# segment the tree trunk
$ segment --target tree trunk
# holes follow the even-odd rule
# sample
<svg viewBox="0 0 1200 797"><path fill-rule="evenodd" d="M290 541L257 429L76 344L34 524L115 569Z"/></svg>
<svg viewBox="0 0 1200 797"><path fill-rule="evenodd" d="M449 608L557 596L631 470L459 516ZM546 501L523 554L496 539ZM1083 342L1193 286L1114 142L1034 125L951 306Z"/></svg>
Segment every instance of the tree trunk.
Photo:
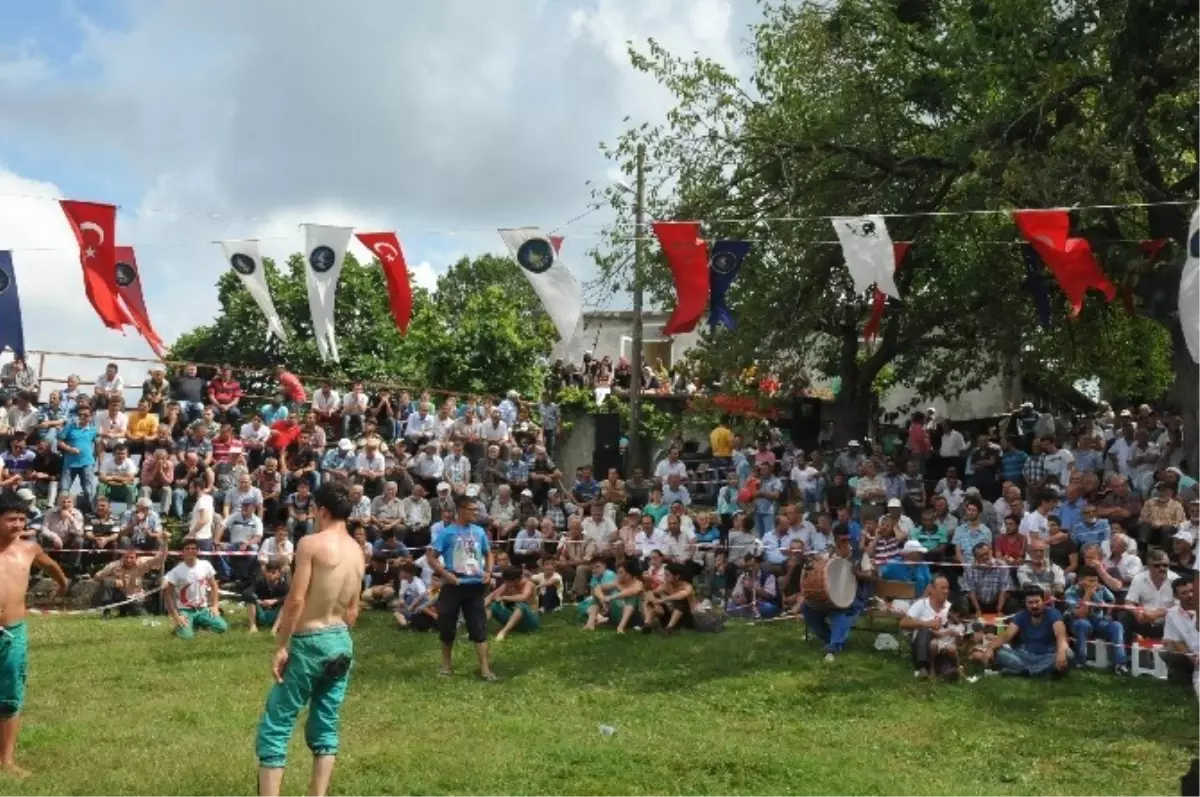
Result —
<svg viewBox="0 0 1200 797"><path fill-rule="evenodd" d="M861 440L866 436L870 418L873 399L869 382L866 386L850 385L858 379L849 379L843 374L841 390L833 403L823 408L822 420L831 420L833 424L833 446L843 447L851 440Z"/></svg>
<svg viewBox="0 0 1200 797"><path fill-rule="evenodd" d="M1200 469L1200 445L1197 440L1200 436L1200 368L1192 359L1183 338L1179 324L1176 320L1171 329L1173 344L1173 362L1176 378L1167 396L1170 406L1183 417L1183 444L1188 472L1194 477Z"/></svg>

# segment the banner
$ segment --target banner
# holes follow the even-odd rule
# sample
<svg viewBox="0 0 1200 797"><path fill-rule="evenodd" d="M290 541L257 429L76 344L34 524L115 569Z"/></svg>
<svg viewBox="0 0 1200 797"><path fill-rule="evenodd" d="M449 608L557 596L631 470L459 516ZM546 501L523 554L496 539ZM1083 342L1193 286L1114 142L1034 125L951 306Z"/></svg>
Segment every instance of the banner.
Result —
<svg viewBox="0 0 1200 797"><path fill-rule="evenodd" d="M345 253L353 228L311 224L305 224L306 248L306 272L308 295L314 333L318 350L323 360L339 361L334 325L335 319L336 292Z"/></svg>
<svg viewBox="0 0 1200 797"><path fill-rule="evenodd" d="M663 329L663 333L669 335L691 332L699 322L709 295L709 258L707 242L700 238L701 226L699 222L672 222L652 222L652 229L659 240L672 273L677 296L677 303Z"/></svg>
<svg viewBox="0 0 1200 797"><path fill-rule="evenodd" d="M1116 296L1116 289L1097 264L1087 240L1082 238L1069 238L1069 216L1066 210L1019 210L1012 213L1012 218L1020 231L1054 275L1070 304L1072 317L1079 314L1088 288L1095 288L1103 292L1110 303Z"/></svg>
<svg viewBox="0 0 1200 797"><path fill-rule="evenodd" d="M1186 344L1193 360L1200 363L1200 206L1193 213L1188 233L1186 259L1182 270L1178 301L1180 324Z"/></svg>
<svg viewBox="0 0 1200 797"><path fill-rule="evenodd" d="M861 294L875 285L885 295L900 299L894 280L895 258L893 246L883 216L869 215L858 217L836 217L831 220L842 248L845 259L853 281L855 292Z"/></svg>
<svg viewBox="0 0 1200 797"><path fill-rule="evenodd" d="M133 325L160 359L164 358L165 352L164 344L154 329L146 308L140 276L133 247L119 246L114 249L116 264L115 271L118 294Z"/></svg>
<svg viewBox="0 0 1200 797"><path fill-rule="evenodd" d="M877 334L886 308L887 295L876 287L873 296L872 314L864 328L864 339L868 342L872 341ZM897 242L893 244L894 264L894 271L899 270L912 242Z"/></svg>
<svg viewBox="0 0 1200 797"><path fill-rule="evenodd" d="M1022 247L1022 252L1025 264L1026 276L1022 283L1022 288L1030 295L1034 302L1039 324L1044 329L1049 328L1051 321L1051 313L1050 300L1045 284L1043 264L1032 244L1025 243Z"/></svg>
<svg viewBox="0 0 1200 797"><path fill-rule="evenodd" d="M116 284L115 233L116 207L112 205L66 200L60 200L60 204L71 225L80 249L80 261L84 273L85 291L91 304L105 325L111 329L121 330L124 325L132 323L120 306Z"/></svg>
<svg viewBox="0 0 1200 797"><path fill-rule="evenodd" d="M0 251L0 353L6 348L11 349L16 356L24 356L25 351L21 310L16 278L12 260L12 253L8 251Z"/></svg>
<svg viewBox="0 0 1200 797"><path fill-rule="evenodd" d="M244 286L266 318L269 334L274 334L281 342L287 342L287 337L271 297L258 247L258 241L253 239L231 239L218 242L228 263L241 280Z"/></svg>
<svg viewBox="0 0 1200 797"><path fill-rule="evenodd" d="M582 288L578 280L561 261L558 255L563 238L556 236L547 236L538 228L527 228L499 229L498 232L542 302L557 329L562 342L569 343L574 336L582 315Z"/></svg>
<svg viewBox="0 0 1200 797"><path fill-rule="evenodd" d="M394 320L401 334L406 334L411 320L412 308L412 294L410 280L405 260L396 232L380 232L378 233L357 233L355 237L380 260L388 288L389 302Z"/></svg>
<svg viewBox="0 0 1200 797"><path fill-rule="evenodd" d="M731 329L736 329L736 322L726 303L726 293L738 274L751 247L751 242L742 240L717 240L712 248L709 266L710 272L710 311L708 324L712 328L721 325Z"/></svg>

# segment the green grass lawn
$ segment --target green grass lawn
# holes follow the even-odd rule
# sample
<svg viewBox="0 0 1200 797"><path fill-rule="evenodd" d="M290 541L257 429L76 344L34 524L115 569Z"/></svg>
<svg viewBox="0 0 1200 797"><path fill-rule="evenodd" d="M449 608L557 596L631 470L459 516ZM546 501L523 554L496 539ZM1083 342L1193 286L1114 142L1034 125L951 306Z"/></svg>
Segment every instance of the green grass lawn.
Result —
<svg viewBox="0 0 1200 797"><path fill-rule="evenodd" d="M331 790L341 794L738 794L1178 794L1178 781L1197 745L1197 703L1192 692L1145 679L1121 680L1097 673L1075 674L1061 682L991 679L948 687L915 681L905 659L871 650L871 636L860 631L835 666L823 665L818 644L803 641L797 623L735 624L719 635L616 636L609 628L587 635L557 615L535 636L512 639L493 648L502 683L486 684L473 677L473 653L465 643L457 649L459 674L449 680L435 677L439 658L436 636L395 631L387 614L365 614L355 632L358 659L343 717L342 750ZM36 774L20 784L0 777L2 794L235 794L255 791L254 731L269 683L270 635L249 636L239 613L229 634L180 642L168 636L168 623L148 628L139 620L32 617L29 691L17 760ZM299 732L293 741L284 793L304 793L310 761ZM616 727L614 736L601 736L601 724Z"/></svg>

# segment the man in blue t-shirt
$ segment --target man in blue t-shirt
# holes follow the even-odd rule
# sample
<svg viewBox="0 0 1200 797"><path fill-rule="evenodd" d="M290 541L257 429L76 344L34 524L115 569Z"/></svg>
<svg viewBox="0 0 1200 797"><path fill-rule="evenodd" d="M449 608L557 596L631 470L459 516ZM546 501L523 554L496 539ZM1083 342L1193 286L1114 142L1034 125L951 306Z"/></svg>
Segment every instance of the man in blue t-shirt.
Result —
<svg viewBox="0 0 1200 797"><path fill-rule="evenodd" d="M437 605L438 623L442 647L442 667L439 675L452 676L452 653L458 619L461 613L466 625L469 638L475 645L482 679L489 681L499 680L491 670L488 655L486 597L492 585L494 558L488 539L482 528L474 523L477 510L477 498L459 494L454 501L457 512L456 522L445 524L433 539L427 553L427 561L442 582Z"/></svg>
<svg viewBox="0 0 1200 797"><path fill-rule="evenodd" d="M1044 593L1037 584L1028 584L1024 591L1025 609L1014 615L1003 632L990 642L990 646L994 654L993 662L1002 674L1036 677L1051 672L1057 677L1065 674L1072 656L1062 615L1057 609L1046 605ZM1019 645L1013 642L1019 636Z"/></svg>
<svg viewBox="0 0 1200 797"><path fill-rule="evenodd" d="M85 512L89 511L93 505L97 487L96 470L98 449L97 442L97 429L92 420L92 412L89 406L81 403L74 418L69 420L58 437L57 447L64 454L60 478L59 494L68 494L76 478L80 481L83 504L80 509Z"/></svg>

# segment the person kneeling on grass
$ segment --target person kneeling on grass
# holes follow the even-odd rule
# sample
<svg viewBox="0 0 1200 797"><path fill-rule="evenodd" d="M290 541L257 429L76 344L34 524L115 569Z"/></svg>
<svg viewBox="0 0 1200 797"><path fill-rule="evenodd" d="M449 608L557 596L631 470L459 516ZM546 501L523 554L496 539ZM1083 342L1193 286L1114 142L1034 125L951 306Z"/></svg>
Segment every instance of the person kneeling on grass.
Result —
<svg viewBox="0 0 1200 797"><path fill-rule="evenodd" d="M602 617L616 624L617 633L624 633L631 623L639 623L642 598L645 588L641 580L637 562L632 559L627 559L617 566L615 580L596 586L593 591L594 601L589 608L585 630L593 630Z"/></svg>
<svg viewBox="0 0 1200 797"><path fill-rule="evenodd" d="M496 636L496 641L503 641L511 631L532 632L540 629L540 620L538 612L533 608L535 597L535 586L521 568L510 566L503 571L501 584L487 596L491 617L503 626Z"/></svg>
<svg viewBox="0 0 1200 797"><path fill-rule="evenodd" d="M256 633L260 623L271 627L273 633L277 630L280 611L289 591L289 584L283 573L281 564L276 561L269 561L263 568L262 572L253 585L243 594L247 607L249 633Z"/></svg>
<svg viewBox="0 0 1200 797"><path fill-rule="evenodd" d="M422 631L431 630L436 620L436 613L432 607L432 602L436 597L436 593L426 586L422 579L416 575L416 565L412 562L406 562L401 565L394 615L398 627Z"/></svg>
<svg viewBox="0 0 1200 797"><path fill-rule="evenodd" d="M183 560L166 574L164 594L168 613L174 625L174 635L182 639L194 638L196 628L204 629L223 634L228 628L227 622L220 616L219 593L215 570L209 561L198 559L199 548L195 539L189 539L184 542L182 549Z"/></svg>

